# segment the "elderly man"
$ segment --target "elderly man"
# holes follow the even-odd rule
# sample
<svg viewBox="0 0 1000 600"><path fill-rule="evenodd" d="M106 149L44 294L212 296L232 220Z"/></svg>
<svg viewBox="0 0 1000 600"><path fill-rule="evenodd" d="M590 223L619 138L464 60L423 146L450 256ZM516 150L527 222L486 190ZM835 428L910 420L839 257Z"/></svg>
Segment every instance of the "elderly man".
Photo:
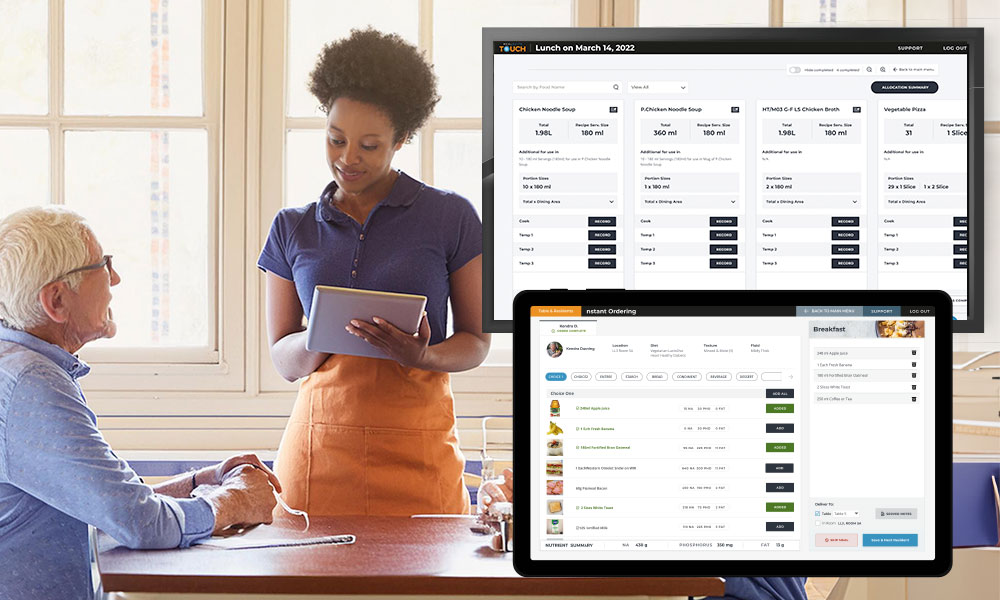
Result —
<svg viewBox="0 0 1000 600"><path fill-rule="evenodd" d="M0 221L0 596L7 598L89 598L93 595L90 576L87 525L94 525L130 548L184 548L232 525L270 522L275 500L272 485L280 491L278 480L254 455L240 456L152 487L145 485L127 463L116 456L96 427L96 417L88 407L77 381L91 369L74 355L86 342L115 335L110 288L121 280L82 217L70 211L51 207L22 209ZM202 497L189 498L193 488L204 483L219 486Z"/></svg>

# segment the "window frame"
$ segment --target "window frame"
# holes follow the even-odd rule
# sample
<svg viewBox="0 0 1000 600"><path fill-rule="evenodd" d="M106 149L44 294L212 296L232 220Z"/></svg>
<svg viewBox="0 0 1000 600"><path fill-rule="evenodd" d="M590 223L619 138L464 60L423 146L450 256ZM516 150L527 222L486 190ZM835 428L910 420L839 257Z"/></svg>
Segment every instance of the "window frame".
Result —
<svg viewBox="0 0 1000 600"><path fill-rule="evenodd" d="M47 0L48 111L43 115L0 115L0 128L43 130L48 132L50 164L50 205L64 205L67 193L65 168L66 134L71 131L205 130L207 135L208 175L207 204L209 233L205 284L208 292L206 315L210 326L207 345L196 347L83 348L80 353L82 359L99 367L83 383L86 389L105 390L232 390L243 388L242 323L237 322L240 316L219 310L239 294L232 292L242 286L242 273L230 266L236 254L231 248L242 245L243 229L229 219L229 215L243 208L238 199L241 192L225 174L242 160L242 141L231 134L231 129L241 129L229 113L240 111L237 103L228 93L223 107L224 87L232 82L222 79L244 58L242 50L236 53L229 26L246 11L238 3L202 2L203 47L202 74L203 114L199 116L121 116L65 115L64 104L65 0ZM235 97L245 92L245 81L243 87L226 88Z"/></svg>

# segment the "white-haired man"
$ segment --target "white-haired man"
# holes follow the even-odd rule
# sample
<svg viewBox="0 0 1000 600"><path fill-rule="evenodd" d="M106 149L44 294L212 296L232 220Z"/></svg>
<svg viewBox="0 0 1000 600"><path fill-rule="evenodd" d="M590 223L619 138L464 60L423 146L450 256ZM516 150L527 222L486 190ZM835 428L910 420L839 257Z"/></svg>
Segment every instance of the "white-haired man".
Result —
<svg viewBox="0 0 1000 600"><path fill-rule="evenodd" d="M48 207L23 209L0 220L0 596L7 598L90 598L93 594L90 578L87 525L94 525L130 548L186 547L232 525L270 522L275 502L272 485L280 491L278 479L253 455L239 456L152 487L145 485L127 463L116 456L101 435L76 379L89 373L89 367L73 355L86 343L117 333L110 306L112 288L121 279L83 218L69 210ZM220 486L199 499L189 497L195 486L203 484Z"/></svg>

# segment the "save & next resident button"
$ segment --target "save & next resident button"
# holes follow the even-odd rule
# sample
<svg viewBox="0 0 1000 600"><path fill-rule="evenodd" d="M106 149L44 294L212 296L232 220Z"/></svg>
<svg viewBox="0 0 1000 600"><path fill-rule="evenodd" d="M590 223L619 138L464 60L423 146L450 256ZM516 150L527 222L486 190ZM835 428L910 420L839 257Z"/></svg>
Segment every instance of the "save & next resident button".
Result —
<svg viewBox="0 0 1000 600"><path fill-rule="evenodd" d="M916 547L918 544L918 534L863 534L863 546L870 547Z"/></svg>
<svg viewBox="0 0 1000 600"><path fill-rule="evenodd" d="M560 372L550 372L546 374L546 381L566 381L567 377L566 373Z"/></svg>

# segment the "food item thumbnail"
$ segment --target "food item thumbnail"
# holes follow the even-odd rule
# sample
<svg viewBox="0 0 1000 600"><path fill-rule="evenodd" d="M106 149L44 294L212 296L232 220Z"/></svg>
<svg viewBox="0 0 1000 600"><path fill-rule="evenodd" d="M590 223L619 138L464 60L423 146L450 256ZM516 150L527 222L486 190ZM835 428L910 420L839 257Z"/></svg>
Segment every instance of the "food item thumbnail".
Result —
<svg viewBox="0 0 1000 600"><path fill-rule="evenodd" d="M546 435L558 435L563 433L563 429L558 426L555 422L550 422L549 429Z"/></svg>
<svg viewBox="0 0 1000 600"><path fill-rule="evenodd" d="M546 504L548 504L548 514L561 514L563 509L561 500L556 500L554 501L550 501Z"/></svg>
<svg viewBox="0 0 1000 600"><path fill-rule="evenodd" d="M563 525L561 519L547 519L547 533L554 535L559 535L563 533Z"/></svg>
<svg viewBox="0 0 1000 600"><path fill-rule="evenodd" d="M563 476L563 465L562 461L548 461L546 464L546 474L552 476Z"/></svg>
<svg viewBox="0 0 1000 600"><path fill-rule="evenodd" d="M876 330L878 337L887 338L919 338L924 337L924 321L902 320L881 320L876 322Z"/></svg>
<svg viewBox="0 0 1000 600"><path fill-rule="evenodd" d="M547 495L563 495L563 480L548 480L546 485L547 491L546 490Z"/></svg>
<svg viewBox="0 0 1000 600"><path fill-rule="evenodd" d="M557 439L547 440L547 456L563 456L563 444L561 440Z"/></svg>

